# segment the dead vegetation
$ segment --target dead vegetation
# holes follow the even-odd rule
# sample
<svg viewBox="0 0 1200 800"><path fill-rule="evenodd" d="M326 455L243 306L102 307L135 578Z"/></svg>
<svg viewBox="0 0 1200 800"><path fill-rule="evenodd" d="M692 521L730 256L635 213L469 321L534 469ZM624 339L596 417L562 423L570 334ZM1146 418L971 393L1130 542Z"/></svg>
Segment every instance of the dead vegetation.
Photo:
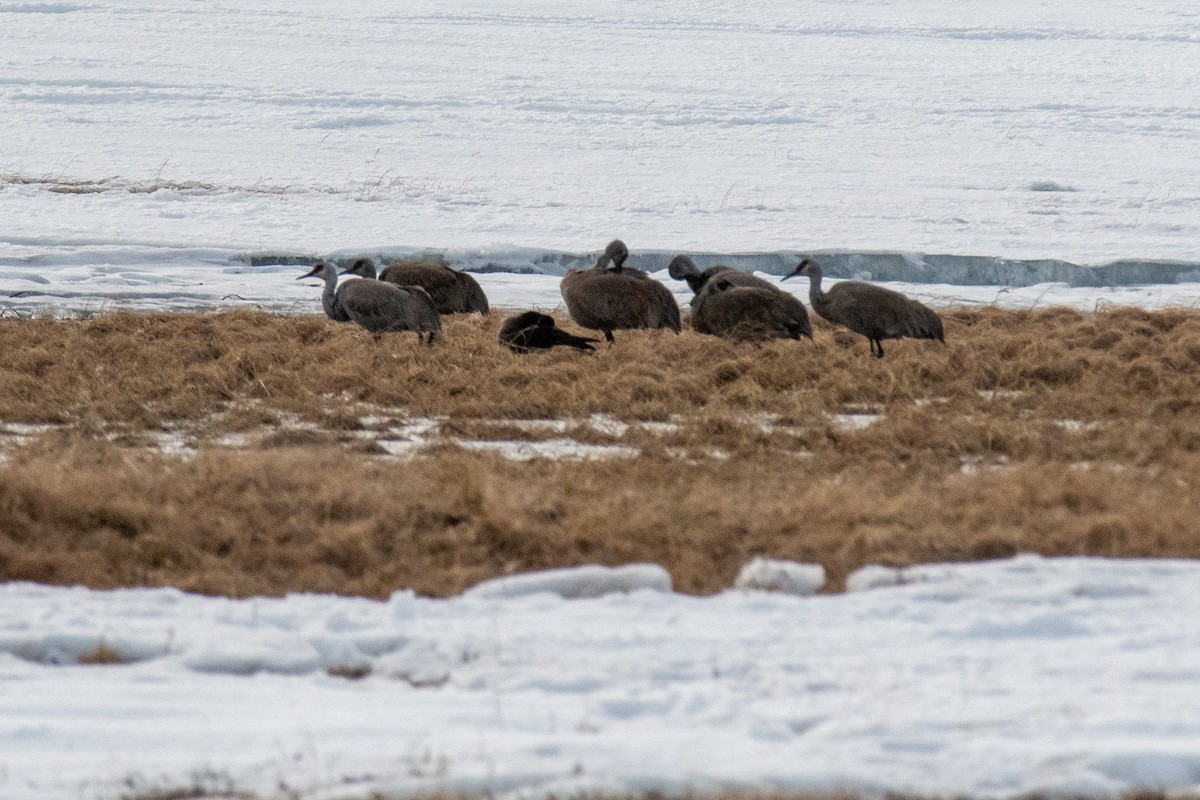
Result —
<svg viewBox="0 0 1200 800"><path fill-rule="evenodd" d="M244 185L225 185L202 181L179 181L164 179L160 176L147 180L134 180L117 176L108 176L100 178L75 178L56 173L50 173L37 176L6 172L0 174L0 185L29 186L60 194L97 194L107 192L124 192L132 194L152 194L159 191L167 191L185 194L211 194L234 193L280 195L293 191L290 187L266 184ZM324 191L331 194L336 191L330 188Z"/></svg>
<svg viewBox="0 0 1200 800"><path fill-rule="evenodd" d="M792 418L852 403L891 406L921 399L941 399L964 411L980 406L980 391L1024 392L1016 406L1059 417L1093 420L1177 414L1200 405L1200 314L1188 311L1146 312L1123 308L1089 315L1067 310L1016 312L987 309L945 312L948 345L903 341L878 365L866 360L862 338L817 321L816 341L741 344L690 333L630 331L592 356L568 351L519 356L496 345L500 317L448 316L443 344L421 349L412 335L389 335L379 342L360 329L314 316L284 317L245 311L217 314L108 314L90 320L0 319L0 420L11 422L119 422L150 428L181 420L196 420L250 399L259 402L250 413L262 419L286 411L317 422L351 401L402 408L413 415L521 419L609 413L626 420L664 420L678 414L772 412Z"/></svg>
<svg viewBox="0 0 1200 800"><path fill-rule="evenodd" d="M870 358L860 338L817 323L815 342L732 343L691 333L626 332L596 353L513 354L495 344L500 319L448 318L444 343L429 349L400 334L377 342L360 330L314 317L280 317L248 312L213 315L111 315L89 320L0 320L0 421L61 424L13 447L0 471L0 578L96 586L168 585L234 597L302 590L383 596L402 586L441 596L502 573L584 563L660 562L682 591L711 592L727 587L740 566L756 555L823 563L836 587L858 565L989 558L1027 551L1055 554L1200 557L1200 500L1193 486L1200 471L1200 316L1188 311L1011 312L988 309L945 313L948 345L897 342L882 362ZM369 408L441 417L442 436L541 442L565 435L576 442L632 448L635 457L584 462L544 459L518 463L442 440L415 461L383 457ZM161 453L153 443L184 428L193 438L187 459ZM847 424L836 415L858 411L880 415L867 425Z"/></svg>
<svg viewBox="0 0 1200 800"><path fill-rule="evenodd" d="M102 641L94 649L79 656L76 662L81 665L108 665L128 663L128 659L124 658L120 653Z"/></svg>

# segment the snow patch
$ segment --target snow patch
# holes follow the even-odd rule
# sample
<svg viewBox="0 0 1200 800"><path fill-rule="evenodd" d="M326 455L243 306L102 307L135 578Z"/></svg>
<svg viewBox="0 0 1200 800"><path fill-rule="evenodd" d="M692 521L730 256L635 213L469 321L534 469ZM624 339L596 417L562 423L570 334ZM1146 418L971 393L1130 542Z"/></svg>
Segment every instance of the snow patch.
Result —
<svg viewBox="0 0 1200 800"><path fill-rule="evenodd" d="M887 587L899 586L909 582L906 578L904 570L878 565L866 565L852 572L846 579L846 592L858 592Z"/></svg>
<svg viewBox="0 0 1200 800"><path fill-rule="evenodd" d="M819 591L825 582L825 572L823 566L757 557L740 569L733 585L735 589L774 592L804 596L812 595Z"/></svg>
<svg viewBox="0 0 1200 800"><path fill-rule="evenodd" d="M839 430L848 432L861 430L874 424L882 418L881 414L865 412L854 412L850 413L837 413L829 415L832 426Z"/></svg>
<svg viewBox="0 0 1200 800"><path fill-rule="evenodd" d="M619 458L636 458L641 450L630 446L585 444L572 439L564 438L539 441L516 441L452 440L459 446L467 450L493 452L511 460L524 461L541 458L575 460L597 460Z"/></svg>
<svg viewBox="0 0 1200 800"><path fill-rule="evenodd" d="M551 593L567 599L592 598L616 592L631 592L639 590L671 592L671 579L666 570L655 564L632 564L619 567L592 565L539 572L494 579L482 582L464 592L463 597L482 599L511 598L542 593Z"/></svg>

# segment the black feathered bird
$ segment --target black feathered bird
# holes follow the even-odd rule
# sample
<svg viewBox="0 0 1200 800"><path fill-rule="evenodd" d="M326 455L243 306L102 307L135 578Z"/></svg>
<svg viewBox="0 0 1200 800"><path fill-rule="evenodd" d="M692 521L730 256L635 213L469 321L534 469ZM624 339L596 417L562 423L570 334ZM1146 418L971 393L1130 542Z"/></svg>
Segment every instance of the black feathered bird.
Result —
<svg viewBox="0 0 1200 800"><path fill-rule="evenodd" d="M585 351L595 350L590 344L600 340L572 335L556 327L555 320L550 316L534 311L528 311L506 319L500 330L499 342L518 353L525 353L539 349L544 350L559 346L568 346Z"/></svg>

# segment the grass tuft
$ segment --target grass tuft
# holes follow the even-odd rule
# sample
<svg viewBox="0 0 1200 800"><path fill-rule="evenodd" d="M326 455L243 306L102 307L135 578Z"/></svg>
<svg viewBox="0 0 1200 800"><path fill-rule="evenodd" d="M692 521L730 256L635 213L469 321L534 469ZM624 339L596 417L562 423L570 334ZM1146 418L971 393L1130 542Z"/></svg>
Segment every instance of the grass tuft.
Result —
<svg viewBox="0 0 1200 800"><path fill-rule="evenodd" d="M101 642L93 650L78 656L77 663L81 665L112 665L129 663L129 660L103 642Z"/></svg>

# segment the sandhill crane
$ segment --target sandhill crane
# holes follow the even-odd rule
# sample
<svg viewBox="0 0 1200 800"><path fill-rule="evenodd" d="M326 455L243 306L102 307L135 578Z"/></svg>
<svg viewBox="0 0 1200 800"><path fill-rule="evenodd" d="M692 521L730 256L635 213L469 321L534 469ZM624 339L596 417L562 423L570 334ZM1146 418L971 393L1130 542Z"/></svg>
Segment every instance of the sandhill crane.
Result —
<svg viewBox="0 0 1200 800"><path fill-rule="evenodd" d="M693 302L692 324L697 331L714 335L753 338L812 338L810 322L802 302L791 295L778 289L736 285L726 278L724 274L719 274L707 282Z"/></svg>
<svg viewBox="0 0 1200 800"><path fill-rule="evenodd" d="M827 293L821 290L822 272L820 267L813 259L805 258L784 280L797 275L807 276L810 280L810 302L815 312L831 322L842 325L868 338L873 356L884 358L882 340L904 338L932 339L944 342L943 324L940 318L932 309L893 290L857 281L844 281L834 285Z"/></svg>
<svg viewBox="0 0 1200 800"><path fill-rule="evenodd" d="M489 312L489 301L476 279L468 273L454 270L443 264L434 264L417 261L397 261L386 266L378 276L378 280L402 286L420 286L430 295L438 312L444 314L477 312L487 316ZM369 258L360 258L353 261L347 272L370 278L377 278L374 264Z"/></svg>
<svg viewBox="0 0 1200 800"><path fill-rule="evenodd" d="M426 336L430 345L441 331L440 319L428 294L419 287L400 287L375 280L350 280L338 287L338 274L333 266L324 261L318 261L311 271L297 279L316 277L325 281L325 288L322 294L322 305L329 318L340 322L353 321L374 334L395 331L416 331L420 341Z"/></svg>
<svg viewBox="0 0 1200 800"><path fill-rule="evenodd" d="M610 344L614 341L612 331L618 329L653 328L669 328L678 333L681 328L679 308L670 291L644 271L623 266L629 252L622 241L612 240L594 266L588 269L569 271L560 283L560 290L572 319L582 327L602 331Z"/></svg>
<svg viewBox="0 0 1200 800"><path fill-rule="evenodd" d="M691 305L695 306L696 298L708 282L717 275L724 277L733 285L779 290L776 285L745 271L722 265L715 265L704 270L699 270L692 258L686 255L678 255L672 259L667 270L674 280L686 280L694 295Z"/></svg>

